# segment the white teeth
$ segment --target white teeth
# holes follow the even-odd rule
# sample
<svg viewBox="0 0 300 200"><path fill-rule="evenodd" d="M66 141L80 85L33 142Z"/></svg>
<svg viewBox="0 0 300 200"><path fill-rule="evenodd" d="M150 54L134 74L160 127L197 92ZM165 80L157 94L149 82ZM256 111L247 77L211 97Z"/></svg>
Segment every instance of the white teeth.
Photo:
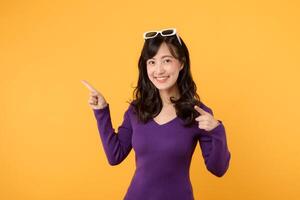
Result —
<svg viewBox="0 0 300 200"><path fill-rule="evenodd" d="M164 76L166 77L156 77L156 79L160 80L164 80L168 78L168 76Z"/></svg>

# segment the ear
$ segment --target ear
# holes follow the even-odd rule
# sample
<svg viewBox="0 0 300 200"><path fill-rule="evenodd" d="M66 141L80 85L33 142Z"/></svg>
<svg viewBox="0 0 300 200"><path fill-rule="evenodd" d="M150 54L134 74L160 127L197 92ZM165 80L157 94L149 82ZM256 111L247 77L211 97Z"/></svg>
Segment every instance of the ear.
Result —
<svg viewBox="0 0 300 200"><path fill-rule="evenodd" d="M180 67L180 71L183 69L184 65L184 63L182 63L182 65Z"/></svg>

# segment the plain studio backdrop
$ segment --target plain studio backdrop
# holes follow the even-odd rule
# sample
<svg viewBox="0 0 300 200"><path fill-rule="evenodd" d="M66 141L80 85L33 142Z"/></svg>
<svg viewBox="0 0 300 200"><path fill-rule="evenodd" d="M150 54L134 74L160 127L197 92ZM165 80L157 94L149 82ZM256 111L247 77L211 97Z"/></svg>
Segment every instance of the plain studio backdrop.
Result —
<svg viewBox="0 0 300 200"><path fill-rule="evenodd" d="M299 18L299 1L234 0L224 1L90 1L1 1L0 6L0 92L0 200L80 200L121 199L127 190L135 169L134 151L118 166L109 166L104 153L93 113L87 102L89 93L80 80L86 79L101 92L110 104L113 127L117 130L122 121L124 112L128 105L126 101L132 98L132 92L138 77L137 63L143 43L142 33L147 30L159 30L163 28L175 27L189 48L192 74L198 88L198 93L204 102L213 109L215 117L222 120L225 125L229 149L232 155L229 169L223 177L218 178L206 170L199 146L197 145L191 164L190 175L196 200L227 200L240 199L247 200L284 199L295 200L299 198L300 158L299 104L300 100L299 51Z"/></svg>

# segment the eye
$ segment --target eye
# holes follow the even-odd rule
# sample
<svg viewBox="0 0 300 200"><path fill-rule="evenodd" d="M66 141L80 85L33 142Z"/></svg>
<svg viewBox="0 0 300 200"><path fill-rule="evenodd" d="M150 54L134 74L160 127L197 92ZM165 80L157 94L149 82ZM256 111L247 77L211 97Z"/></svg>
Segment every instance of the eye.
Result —
<svg viewBox="0 0 300 200"><path fill-rule="evenodd" d="M167 59L163 61L167 62L171 62L173 60L169 59Z"/></svg>
<svg viewBox="0 0 300 200"><path fill-rule="evenodd" d="M150 65L153 65L155 63L153 62L155 61L152 60L148 61L149 66Z"/></svg>

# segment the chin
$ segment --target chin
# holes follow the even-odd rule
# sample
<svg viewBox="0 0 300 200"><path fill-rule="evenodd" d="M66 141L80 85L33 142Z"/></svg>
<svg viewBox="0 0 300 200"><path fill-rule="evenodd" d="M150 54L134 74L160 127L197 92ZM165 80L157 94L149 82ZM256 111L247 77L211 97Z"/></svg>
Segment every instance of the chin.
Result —
<svg viewBox="0 0 300 200"><path fill-rule="evenodd" d="M159 90L167 90L171 89L174 85L175 84L171 85L162 85L156 84L155 87Z"/></svg>

